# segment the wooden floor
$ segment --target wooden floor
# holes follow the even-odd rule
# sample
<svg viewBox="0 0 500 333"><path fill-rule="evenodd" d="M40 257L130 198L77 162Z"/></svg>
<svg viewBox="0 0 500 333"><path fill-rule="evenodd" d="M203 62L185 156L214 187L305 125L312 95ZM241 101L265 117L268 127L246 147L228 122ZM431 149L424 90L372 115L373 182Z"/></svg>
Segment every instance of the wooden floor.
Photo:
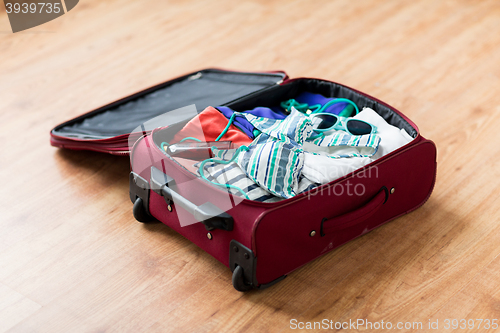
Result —
<svg viewBox="0 0 500 333"><path fill-rule="evenodd" d="M447 319L500 319L500 1L486 1L268 1L183 1L82 0L71 12L51 22L24 32L12 34L3 6L0 15L0 161L1 176L0 221L0 332L291 332L295 322L367 320L371 322L421 322L423 331L443 332ZM266 290L241 294L232 288L230 270L164 225L145 225L135 222L128 194L129 158L89 152L65 151L49 146L49 131L55 125L104 104L170 78L210 66L241 70L286 70L291 77L308 76L338 81L374 96L405 112L438 147L438 175L434 193L424 206L300 268L282 282ZM474 328L458 331L485 332L476 320ZM439 330L429 330L429 321L439 323ZM372 331L349 327L343 331Z"/></svg>

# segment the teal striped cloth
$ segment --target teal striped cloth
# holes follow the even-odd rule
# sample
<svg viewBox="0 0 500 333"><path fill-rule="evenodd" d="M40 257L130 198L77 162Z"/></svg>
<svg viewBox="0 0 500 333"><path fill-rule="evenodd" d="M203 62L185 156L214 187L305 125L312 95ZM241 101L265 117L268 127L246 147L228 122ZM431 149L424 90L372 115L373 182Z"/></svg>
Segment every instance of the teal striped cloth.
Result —
<svg viewBox="0 0 500 333"><path fill-rule="evenodd" d="M299 193L299 182L304 162L304 155L303 144L313 145L321 147L337 147L341 148L356 147L362 149L339 149L339 154L329 154L329 158L338 158L360 156L370 156L376 153L380 139L376 134L359 136L353 136L344 131L335 131L331 134L314 139L309 142L305 141L314 134L312 123L308 116L292 108L291 114L283 120L262 118L249 114L237 113L244 117L257 129L261 132L248 147L248 151L241 151L235 161L248 177L254 181L260 186L275 195L284 198L290 198ZM230 160L236 150L218 150L213 148L214 155L223 160Z"/></svg>
<svg viewBox="0 0 500 333"><path fill-rule="evenodd" d="M375 134L371 134L354 136L344 131L337 130L329 134L312 140L307 142L319 147L328 148L329 152L326 156L330 158L362 157L369 157L373 155L377 152L380 141L381 140L379 136ZM307 151L313 154L319 154L313 151ZM321 151L325 149L317 149Z"/></svg>
<svg viewBox="0 0 500 333"><path fill-rule="evenodd" d="M243 116L257 129L268 137L289 143L293 142L293 143L301 145L305 140L313 134L312 122L310 121L309 117L298 111L293 107L291 114L282 120L257 117L251 114L238 113Z"/></svg>
<svg viewBox="0 0 500 333"><path fill-rule="evenodd" d="M241 169L245 171L248 177L265 189L275 195L284 198L291 198L299 192L299 180L303 166L304 158L302 143L313 133L312 124L308 117L294 109L289 116L282 120L256 117L250 114L241 113L251 124L261 132L248 147L248 151L241 151L236 160ZM214 154L225 161L231 159L233 152L214 150Z"/></svg>

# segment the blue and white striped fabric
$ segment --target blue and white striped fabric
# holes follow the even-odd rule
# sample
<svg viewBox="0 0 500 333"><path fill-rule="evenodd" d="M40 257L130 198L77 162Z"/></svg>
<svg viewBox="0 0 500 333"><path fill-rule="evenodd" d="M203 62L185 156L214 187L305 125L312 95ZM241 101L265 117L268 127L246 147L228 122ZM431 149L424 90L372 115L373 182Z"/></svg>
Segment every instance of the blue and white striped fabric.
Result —
<svg viewBox="0 0 500 333"><path fill-rule="evenodd" d="M336 130L327 135L315 139L307 142L306 147L311 148L311 144L324 148L328 148L329 152L328 157L333 158L358 157L369 157L374 155L377 151L381 138L376 134L371 134L354 136L344 131ZM309 152L316 154L313 149L305 149Z"/></svg>
<svg viewBox="0 0 500 333"><path fill-rule="evenodd" d="M238 113L243 116L257 129L268 136L284 142L301 145L306 139L312 135L313 131L312 124L308 116L306 116L292 107L292 111L289 116L282 120L257 117L250 114Z"/></svg>
<svg viewBox="0 0 500 333"><path fill-rule="evenodd" d="M256 183L265 188L275 195L285 198L289 198L298 194L298 181L303 167L304 159L304 154L302 148L295 144L277 140L264 134L260 134L249 147L249 150L241 153L237 158L238 165L246 172L247 176L254 180Z"/></svg>
<svg viewBox="0 0 500 333"><path fill-rule="evenodd" d="M291 198L299 193L299 181L304 161L304 156L302 144L313 132L311 122L308 117L293 108L290 115L282 120L255 117L249 114L239 113L261 132L248 147L248 151L241 151L236 160L238 164L250 179L274 195L284 198ZM232 157L232 153L214 150L214 154L223 160L228 160Z"/></svg>
<svg viewBox="0 0 500 333"><path fill-rule="evenodd" d="M245 172L241 169L237 163L233 162L228 164L224 164L209 162L204 165L204 173L208 180L212 182L236 186L246 193L250 200L269 203L283 200L283 198L274 195L254 182L252 179L248 178ZM301 193L309 190L319 185L304 177L300 177L298 193ZM226 188L227 191L235 195L242 196L242 193L232 188Z"/></svg>

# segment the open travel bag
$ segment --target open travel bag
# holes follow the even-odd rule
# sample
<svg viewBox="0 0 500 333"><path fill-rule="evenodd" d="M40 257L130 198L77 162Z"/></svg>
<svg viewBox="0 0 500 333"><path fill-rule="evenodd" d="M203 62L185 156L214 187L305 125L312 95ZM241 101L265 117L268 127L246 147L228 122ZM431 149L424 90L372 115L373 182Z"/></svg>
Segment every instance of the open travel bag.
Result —
<svg viewBox="0 0 500 333"><path fill-rule="evenodd" d="M421 136L416 125L399 111L373 97L340 84L320 79L306 78L289 79L284 72L252 73L208 69L192 73L145 90L61 124L51 131L51 144L57 147L131 155L130 192L135 219L145 223L160 221L181 234L230 268L233 273L233 286L240 291L267 287L281 280L297 268L355 238L424 204L432 192L436 174L436 148L433 142ZM319 119L318 110L326 111L325 106L308 104L300 100L312 96L339 106L338 123L325 121L318 125L309 119ZM351 118L371 124L371 133L360 135L347 125ZM277 119L268 120L261 110L275 114ZM196 125L201 133L207 134L208 140L196 135ZM210 137L210 131L220 134L218 138ZM350 104L351 115L344 115ZM248 114L258 109L260 113Z"/></svg>

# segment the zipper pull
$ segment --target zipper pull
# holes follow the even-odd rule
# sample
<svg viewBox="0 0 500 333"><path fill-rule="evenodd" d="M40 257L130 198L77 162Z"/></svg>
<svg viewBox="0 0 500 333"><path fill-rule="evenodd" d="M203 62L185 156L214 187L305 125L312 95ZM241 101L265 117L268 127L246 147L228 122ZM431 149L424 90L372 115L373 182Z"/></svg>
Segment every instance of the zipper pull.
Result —
<svg viewBox="0 0 500 333"><path fill-rule="evenodd" d="M189 81L198 79L202 77L202 73L200 72L196 73L198 74L191 75L190 78L189 76L187 80Z"/></svg>

